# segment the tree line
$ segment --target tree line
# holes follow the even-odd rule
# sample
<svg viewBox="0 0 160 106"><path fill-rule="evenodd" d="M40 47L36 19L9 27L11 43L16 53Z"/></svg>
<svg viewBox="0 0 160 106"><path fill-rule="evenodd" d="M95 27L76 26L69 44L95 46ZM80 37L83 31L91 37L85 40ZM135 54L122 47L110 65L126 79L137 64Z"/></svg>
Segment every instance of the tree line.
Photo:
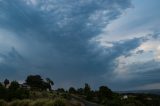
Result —
<svg viewBox="0 0 160 106"><path fill-rule="evenodd" d="M62 93L68 93L72 95L75 95L89 101L95 102L99 104L105 104L109 99L110 101L116 98L117 99L119 95L119 94L112 92L113 91L106 86L100 86L98 90L92 90L92 89L89 84L85 83L83 88L79 88L77 89L73 87L71 87L67 90L62 89L64 88L59 88L55 91Z"/></svg>
<svg viewBox="0 0 160 106"><path fill-rule="evenodd" d="M80 88L77 88L71 87L67 90L66 90L63 88L59 88L55 90L52 90L54 83L50 78L46 78L44 79L39 75L29 75L23 84L20 84L16 81L10 81L7 79L0 83L0 99L7 100L5 101L10 101L18 99L22 100L23 99L29 99L33 100L38 98L42 96L43 97L46 95L48 95L44 98L48 98L47 96L49 96L50 98L51 93L54 98L55 96L55 92L58 96L59 95L68 100L74 96L76 96L89 101L104 105L111 106L150 106L154 104L154 106L159 106L160 104L160 96L141 94L142 95L136 94L126 94L129 95L128 98L123 98L123 94L116 93L114 92L106 86L100 86L98 90L93 90L88 83L84 84L84 87ZM41 96L38 94L41 93ZM37 92L37 96L36 94Z"/></svg>
<svg viewBox="0 0 160 106"><path fill-rule="evenodd" d="M18 81L10 81L7 79L6 79L2 82L0 84L0 99L4 99L5 100L10 101L14 99L25 99L29 98L29 93L31 90L38 91L45 91L43 90L48 91L46 90L51 91L52 89L53 84L54 86L54 82L49 78L44 79L39 75L28 75L24 83L20 85Z"/></svg>
<svg viewBox="0 0 160 106"><path fill-rule="evenodd" d="M16 81L10 81L7 79L0 83L0 99L10 100L15 99L19 99L28 98L29 96L29 91L52 91L52 87L54 84L54 83L50 78L46 78L44 79L39 75L28 75L24 83L22 84L20 84ZM111 98L113 93L107 86L103 86L99 87L99 90L95 91L92 90L89 84L86 83L84 87L85 88L80 88L76 89L73 87L71 87L67 90L62 89L64 88L59 88L55 91L62 93L66 93L79 95L84 96L85 99L88 100L93 100L93 97L97 97L98 100L103 100L104 97Z"/></svg>

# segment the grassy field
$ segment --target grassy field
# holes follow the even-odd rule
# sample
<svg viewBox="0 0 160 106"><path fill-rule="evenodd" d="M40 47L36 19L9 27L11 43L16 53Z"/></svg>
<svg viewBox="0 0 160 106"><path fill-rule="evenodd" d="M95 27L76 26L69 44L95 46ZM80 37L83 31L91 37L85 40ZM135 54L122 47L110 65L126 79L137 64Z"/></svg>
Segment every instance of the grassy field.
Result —
<svg viewBox="0 0 160 106"><path fill-rule="evenodd" d="M58 98L54 99L43 99L31 100L27 99L21 100L16 100L9 102L3 101L5 100L0 100L0 106L80 106L80 103L76 102L78 103L73 103L67 100L61 98Z"/></svg>
<svg viewBox="0 0 160 106"><path fill-rule="evenodd" d="M62 94L54 92L40 91L30 91L29 95L29 99L24 99L20 100L16 99L11 101L0 100L0 106L81 106L79 102L77 101L70 100L70 99L69 95Z"/></svg>

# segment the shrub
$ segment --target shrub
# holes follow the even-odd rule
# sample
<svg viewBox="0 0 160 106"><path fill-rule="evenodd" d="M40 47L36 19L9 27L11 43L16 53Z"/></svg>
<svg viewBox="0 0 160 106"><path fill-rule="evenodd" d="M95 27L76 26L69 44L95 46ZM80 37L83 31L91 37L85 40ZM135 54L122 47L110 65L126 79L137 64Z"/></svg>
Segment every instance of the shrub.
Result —
<svg viewBox="0 0 160 106"><path fill-rule="evenodd" d="M6 101L2 100L0 100L0 106L7 106L7 105Z"/></svg>
<svg viewBox="0 0 160 106"><path fill-rule="evenodd" d="M81 103L77 103L76 106L81 106Z"/></svg>
<svg viewBox="0 0 160 106"><path fill-rule="evenodd" d="M30 102L32 101L28 100L21 100L21 103L20 101L19 106L30 106Z"/></svg>
<svg viewBox="0 0 160 106"><path fill-rule="evenodd" d="M15 100L11 102L10 101L9 106L20 106L20 100Z"/></svg>
<svg viewBox="0 0 160 106"><path fill-rule="evenodd" d="M47 106L45 104L49 101L45 99L40 99L36 100L34 103L33 101L31 106Z"/></svg>
<svg viewBox="0 0 160 106"><path fill-rule="evenodd" d="M7 95L7 90L4 86L0 86L0 99L6 99Z"/></svg>
<svg viewBox="0 0 160 106"><path fill-rule="evenodd" d="M54 105L52 106L65 106L65 103L63 99L55 99L54 101Z"/></svg>
<svg viewBox="0 0 160 106"><path fill-rule="evenodd" d="M45 106L54 106L54 102L55 101L51 100L47 102Z"/></svg>

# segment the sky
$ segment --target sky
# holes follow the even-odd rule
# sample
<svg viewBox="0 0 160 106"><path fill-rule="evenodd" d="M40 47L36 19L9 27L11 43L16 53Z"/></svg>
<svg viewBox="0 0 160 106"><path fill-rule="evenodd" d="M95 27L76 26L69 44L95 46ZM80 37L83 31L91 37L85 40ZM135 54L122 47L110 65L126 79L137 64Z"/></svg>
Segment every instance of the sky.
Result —
<svg viewBox="0 0 160 106"><path fill-rule="evenodd" d="M44 78L49 77L55 82L55 87L62 87L67 88L71 86L79 87L83 87L85 83L89 83L92 88L97 89L100 85L105 85L114 90L154 89L160 89L160 30L160 14L159 10L160 0L0 0L0 80L2 81L6 78L12 80L16 80L21 82L25 80L26 76L38 74Z"/></svg>

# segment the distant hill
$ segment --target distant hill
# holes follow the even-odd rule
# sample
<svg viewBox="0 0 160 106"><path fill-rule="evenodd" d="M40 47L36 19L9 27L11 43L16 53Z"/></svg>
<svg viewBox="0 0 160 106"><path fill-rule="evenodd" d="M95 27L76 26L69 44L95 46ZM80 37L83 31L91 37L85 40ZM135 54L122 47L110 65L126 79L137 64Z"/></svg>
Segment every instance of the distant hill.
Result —
<svg viewBox="0 0 160 106"><path fill-rule="evenodd" d="M117 91L115 92L122 93L139 93L152 94L160 95L160 89L152 89L148 90L138 90L124 91Z"/></svg>

